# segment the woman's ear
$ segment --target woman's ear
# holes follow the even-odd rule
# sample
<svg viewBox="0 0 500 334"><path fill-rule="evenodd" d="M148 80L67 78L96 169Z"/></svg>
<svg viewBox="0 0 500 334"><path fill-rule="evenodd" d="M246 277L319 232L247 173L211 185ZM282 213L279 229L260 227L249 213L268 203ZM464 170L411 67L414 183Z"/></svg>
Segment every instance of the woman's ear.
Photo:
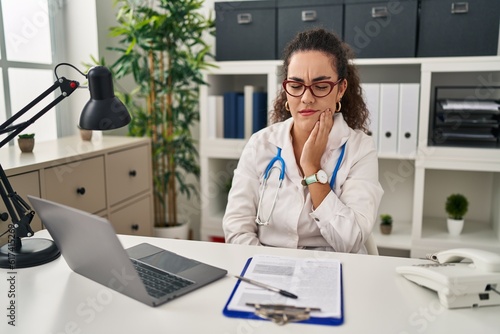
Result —
<svg viewBox="0 0 500 334"><path fill-rule="evenodd" d="M339 100L343 97L347 89L348 83L347 79L343 79L341 83L337 86L339 86L338 96L339 94Z"/></svg>

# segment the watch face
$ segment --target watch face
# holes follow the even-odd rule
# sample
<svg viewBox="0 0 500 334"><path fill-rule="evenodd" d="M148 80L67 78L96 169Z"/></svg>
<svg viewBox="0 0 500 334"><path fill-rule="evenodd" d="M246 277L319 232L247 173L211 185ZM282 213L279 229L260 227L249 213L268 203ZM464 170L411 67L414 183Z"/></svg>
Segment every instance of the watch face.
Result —
<svg viewBox="0 0 500 334"><path fill-rule="evenodd" d="M321 170L320 170L316 173L318 181L319 182L323 184L327 183L328 179L328 177L325 171Z"/></svg>

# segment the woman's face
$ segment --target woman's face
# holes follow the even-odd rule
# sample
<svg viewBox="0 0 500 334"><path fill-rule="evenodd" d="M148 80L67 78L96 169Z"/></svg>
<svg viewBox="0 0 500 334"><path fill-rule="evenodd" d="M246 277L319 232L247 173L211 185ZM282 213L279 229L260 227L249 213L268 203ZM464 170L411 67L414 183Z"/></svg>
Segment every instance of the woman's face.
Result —
<svg viewBox="0 0 500 334"><path fill-rule="evenodd" d="M316 95L322 95L330 89L330 84L320 83L326 81L335 83L340 79L336 70L333 66L330 58L324 53L317 51L300 51L295 53L291 56L286 80L292 80L310 86L316 93ZM318 97L313 95L310 89L306 89L303 95L296 98L287 93L287 99L296 130L300 130L310 132L319 119L321 112L331 108L333 113L336 109L336 104L341 98L344 93L347 86L346 80L343 80L337 84L329 94L323 97ZM293 83L288 85L290 92L293 88L300 90L300 85L294 85Z"/></svg>

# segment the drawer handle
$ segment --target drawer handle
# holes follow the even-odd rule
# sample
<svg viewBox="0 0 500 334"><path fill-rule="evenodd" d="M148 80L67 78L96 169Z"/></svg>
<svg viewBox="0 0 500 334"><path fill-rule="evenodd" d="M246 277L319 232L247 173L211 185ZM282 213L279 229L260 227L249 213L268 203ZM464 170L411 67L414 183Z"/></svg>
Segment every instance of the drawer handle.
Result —
<svg viewBox="0 0 500 334"><path fill-rule="evenodd" d="M130 178L131 177L135 177L137 174L136 170L130 170L129 173Z"/></svg>
<svg viewBox="0 0 500 334"><path fill-rule="evenodd" d="M317 16L317 12L314 10L305 10L301 12L301 17L302 21L307 22L316 21Z"/></svg>
<svg viewBox="0 0 500 334"><path fill-rule="evenodd" d="M237 23L242 25L243 24L250 24L252 21L252 14L250 13L242 13L237 15Z"/></svg>
<svg viewBox="0 0 500 334"><path fill-rule="evenodd" d="M139 229L139 225L137 224L133 224L132 226L131 224L131 229L134 231L138 231Z"/></svg>
<svg viewBox="0 0 500 334"><path fill-rule="evenodd" d="M388 17L388 11L386 6L381 6L383 7L372 7L371 14L372 18L383 18Z"/></svg>
<svg viewBox="0 0 500 334"><path fill-rule="evenodd" d="M452 3L451 8L451 13L454 14L463 14L468 13L469 9L468 2L455 2L457 3Z"/></svg>
<svg viewBox="0 0 500 334"><path fill-rule="evenodd" d="M391 131L390 133L389 131L385 133L385 136L388 138L392 137L391 136Z"/></svg>
<svg viewBox="0 0 500 334"><path fill-rule="evenodd" d="M83 187L78 187L80 188L77 188L76 192L81 195L84 195L86 191L87 190Z"/></svg>
<svg viewBox="0 0 500 334"><path fill-rule="evenodd" d="M411 137L411 133L407 132L405 134L405 138L410 138Z"/></svg>

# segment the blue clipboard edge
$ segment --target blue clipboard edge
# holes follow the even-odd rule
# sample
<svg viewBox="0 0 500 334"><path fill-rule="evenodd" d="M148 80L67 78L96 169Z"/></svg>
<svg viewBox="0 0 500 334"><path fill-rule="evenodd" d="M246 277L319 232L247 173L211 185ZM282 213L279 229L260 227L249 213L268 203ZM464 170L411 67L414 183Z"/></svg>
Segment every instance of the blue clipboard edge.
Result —
<svg viewBox="0 0 500 334"><path fill-rule="evenodd" d="M341 309L341 318L326 318L312 317L306 320L294 323L314 324L335 326L343 324L344 320L344 311L343 288L343 283L342 264L340 264L340 269ZM228 306L238 288L241 281L239 279L233 289L229 298L224 307L223 311L223 315L234 318L240 318L260 320L271 321L257 316L253 312L234 311L228 309ZM246 263L240 275L243 276L253 258L249 258Z"/></svg>

